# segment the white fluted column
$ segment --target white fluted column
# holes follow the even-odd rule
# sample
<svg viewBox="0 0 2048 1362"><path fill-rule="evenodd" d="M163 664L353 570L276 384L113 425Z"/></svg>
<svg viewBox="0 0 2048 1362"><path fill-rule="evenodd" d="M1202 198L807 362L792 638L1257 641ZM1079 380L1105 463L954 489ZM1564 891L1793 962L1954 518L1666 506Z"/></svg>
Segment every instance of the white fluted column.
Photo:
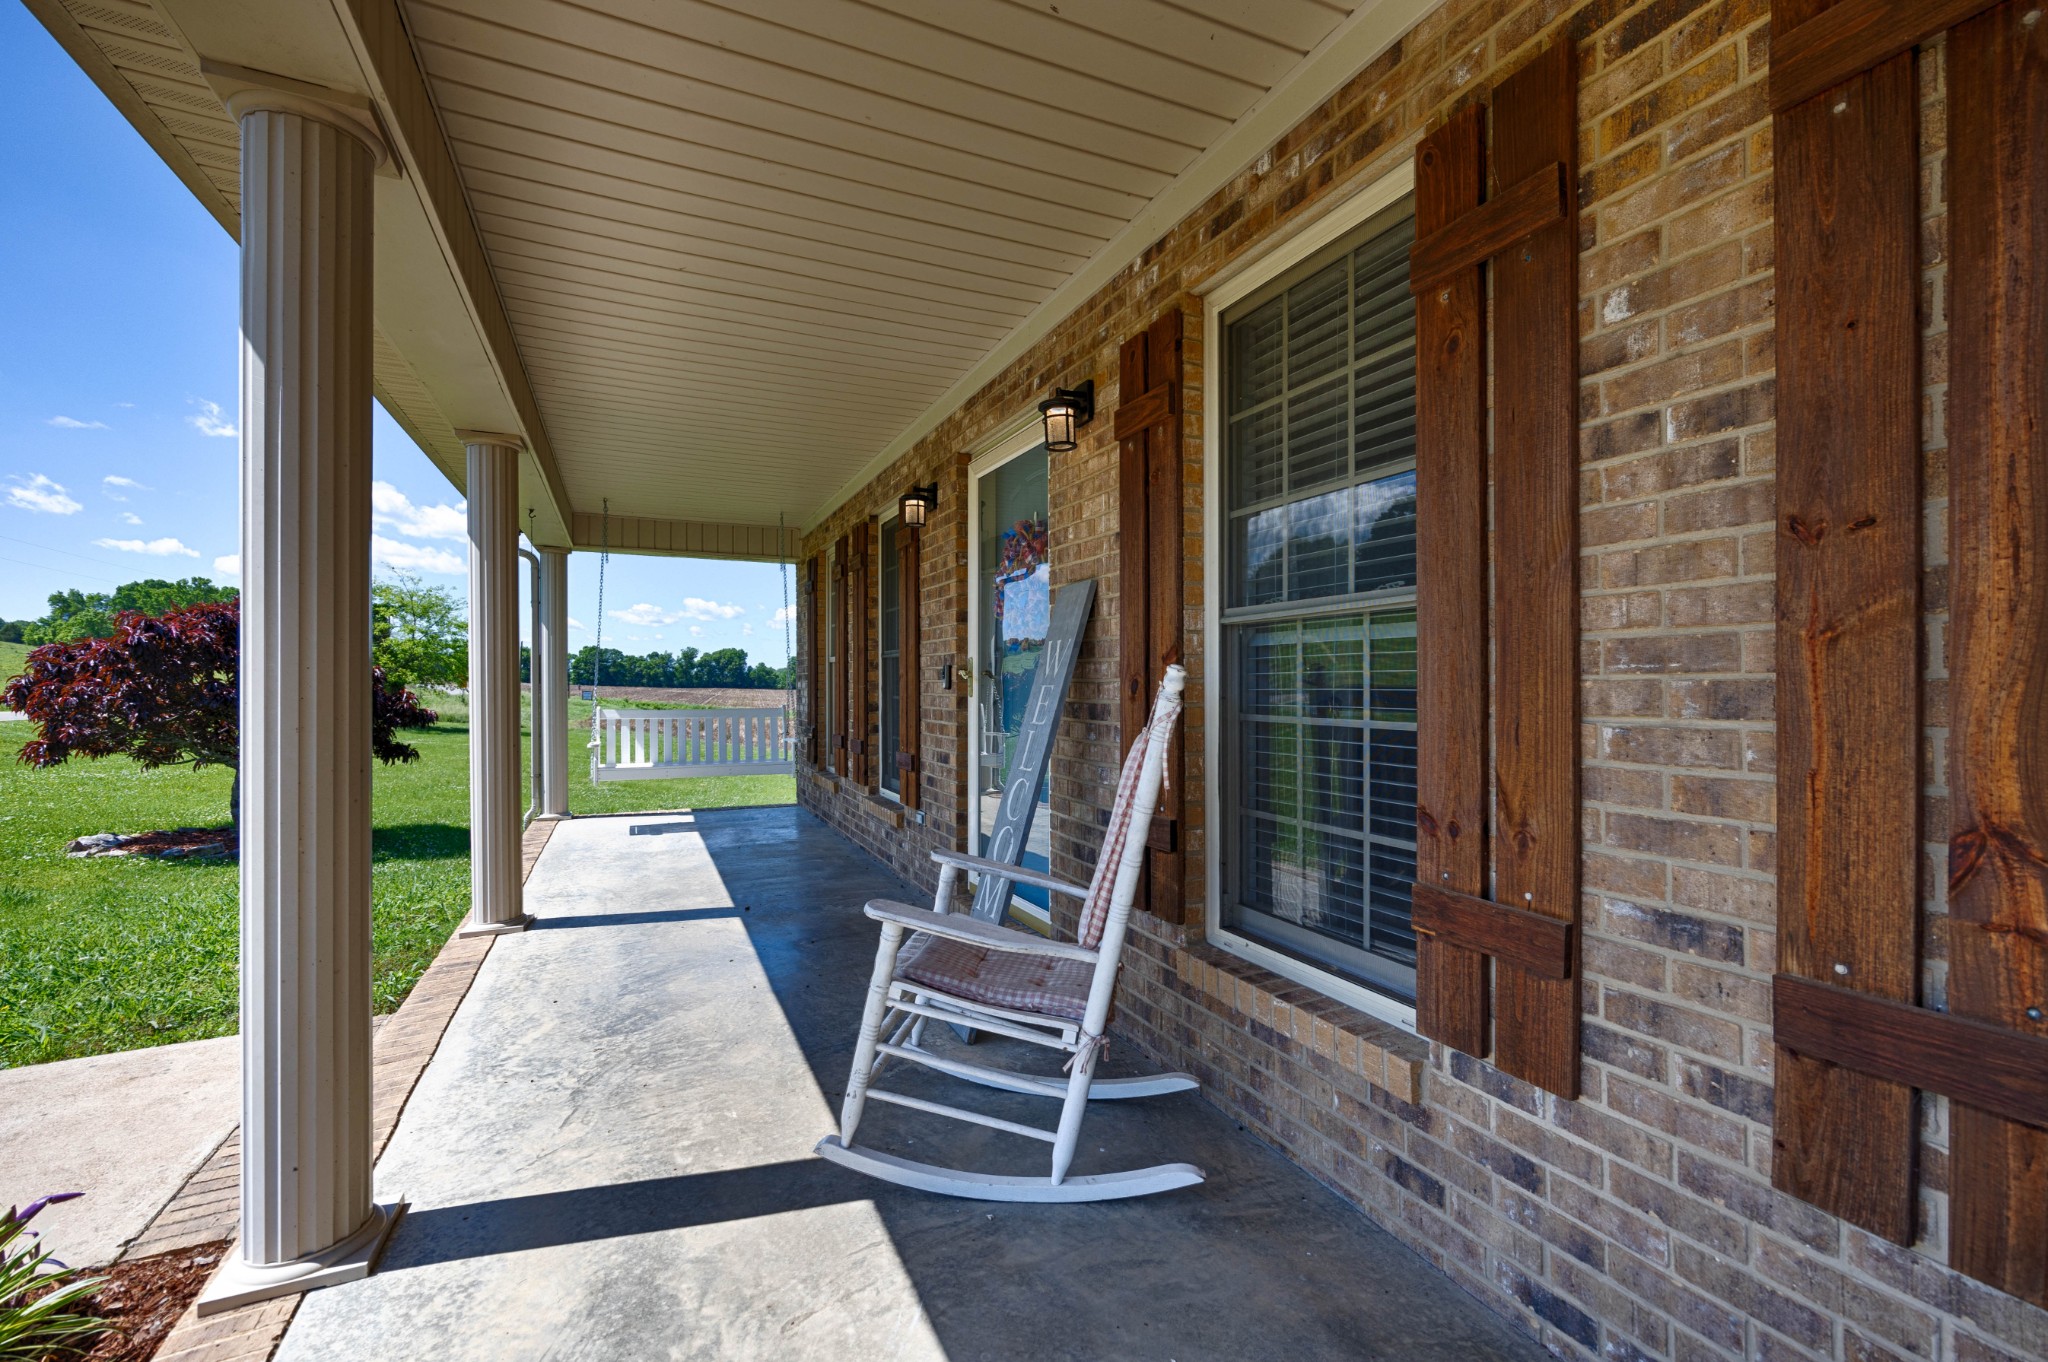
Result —
<svg viewBox="0 0 2048 1362"><path fill-rule="evenodd" d="M349 121L303 99L242 94L228 101L240 124L242 217L240 826L242 1114L241 1236L235 1252L198 1302L201 1313L364 1276L394 1217L372 1202L370 580L373 152Z"/></svg>
<svg viewBox="0 0 2048 1362"><path fill-rule="evenodd" d="M518 553L519 518L518 495L520 441L517 436L461 431L466 444L469 545L469 719L472 907L463 935L498 934L523 930L529 920L523 909L521 879L522 766L520 737Z"/></svg>
<svg viewBox="0 0 2048 1362"><path fill-rule="evenodd" d="M533 651L535 715L542 728L543 772L538 818L568 818L567 619L567 550L543 548L539 550L542 567L540 627Z"/></svg>

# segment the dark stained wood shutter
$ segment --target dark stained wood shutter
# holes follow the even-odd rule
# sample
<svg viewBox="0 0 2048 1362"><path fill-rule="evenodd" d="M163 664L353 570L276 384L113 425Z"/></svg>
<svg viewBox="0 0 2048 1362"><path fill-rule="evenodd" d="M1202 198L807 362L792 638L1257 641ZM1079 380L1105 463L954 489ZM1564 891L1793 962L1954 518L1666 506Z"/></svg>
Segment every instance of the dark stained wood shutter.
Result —
<svg viewBox="0 0 2048 1362"><path fill-rule="evenodd" d="M870 707L869 692L871 658L870 637L870 566L874 526L873 520L863 521L852 534L847 578L848 626L846 649L848 656L847 726L848 776L857 784L868 784L872 779L869 760Z"/></svg>
<svg viewBox="0 0 2048 1362"><path fill-rule="evenodd" d="M1181 438L1182 315L1177 306L1122 344L1119 359L1119 392L1114 431L1119 445L1119 624L1121 746L1125 753L1144 725L1168 660L1178 659L1183 623L1184 534ZM1166 922L1181 923L1185 913L1185 884L1182 848L1182 730L1177 727L1167 759L1168 779L1149 833L1145 880L1138 897L1138 905Z"/></svg>
<svg viewBox="0 0 2048 1362"><path fill-rule="evenodd" d="M821 562L815 554L805 563L804 586L805 603L803 644L807 665L806 670L807 682L805 704L806 727L804 748L806 761L815 769L821 762L821 737L820 726L823 721L825 672L821 644L824 629L823 614L825 605L820 593Z"/></svg>
<svg viewBox="0 0 2048 1362"><path fill-rule="evenodd" d="M833 609L836 644L832 664L833 693L828 704L828 758L833 772L843 777L848 771L847 732L846 715L849 690L850 618L848 603L850 536L843 536L837 541L833 558Z"/></svg>
<svg viewBox="0 0 2048 1362"><path fill-rule="evenodd" d="M1898 1243L1916 1238L1915 1089L1950 1097L1950 1265L2037 1304L2048 1304L2048 958L2048 432L2048 291L2039 274L2048 242L2048 40L2029 22L2030 3L1953 0L1904 7L1865 0L1785 0L1773 14L1777 245L1778 462L1779 974L1773 984L1777 1067L1773 1168L1777 1186ZM1920 1006L1921 487L1916 43L1949 26L1950 311L1949 968L1947 1010Z"/></svg>
<svg viewBox="0 0 2048 1362"><path fill-rule="evenodd" d="M2010 0L1953 29L1949 37L1950 287L1949 489L1951 501L1950 862L1949 1009L1954 1015L1993 1024L2048 1046L2048 817L2048 278L2048 24L2029 22L2034 0ZM1951 1262L1956 1268L2038 1305L2048 1305L2048 1131L1952 1097L1950 1150ZM2048 1090L2048 1048L2032 1064L2035 1094Z"/></svg>
<svg viewBox="0 0 2048 1362"><path fill-rule="evenodd" d="M1417 159L1417 233L1410 279L1418 294L1418 878L1413 890L1418 944L1418 1026L1424 1033L1475 1055L1493 1054L1498 1067L1569 1099L1579 1094L1579 951L1577 384L1576 66L1573 44L1561 40L1502 82L1492 100L1490 150L1495 193L1479 201L1486 175L1485 110L1469 108L1424 140ZM1487 334L1481 264L1492 280L1495 329ZM1484 406L1490 382L1495 408L1489 469ZM1495 513L1489 534L1486 512L1489 472ZM1488 625L1496 655L1488 694ZM1488 714L1494 784L1488 786Z"/></svg>
<svg viewBox="0 0 2048 1362"><path fill-rule="evenodd" d="M922 773L920 767L922 653L921 648L921 530L901 525L897 533L899 598L898 603L898 720L899 750L883 758L894 761L899 771L898 787L904 807L915 810L921 807Z"/></svg>

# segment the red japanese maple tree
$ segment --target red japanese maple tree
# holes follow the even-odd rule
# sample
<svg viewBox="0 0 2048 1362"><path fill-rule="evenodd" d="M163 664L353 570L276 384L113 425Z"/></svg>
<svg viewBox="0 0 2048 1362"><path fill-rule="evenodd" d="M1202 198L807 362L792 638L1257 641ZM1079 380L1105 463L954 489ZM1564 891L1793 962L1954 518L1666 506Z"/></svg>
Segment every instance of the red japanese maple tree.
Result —
<svg viewBox="0 0 2048 1362"><path fill-rule="evenodd" d="M153 616L123 611L112 636L43 645L30 653L23 673L7 682L0 701L39 724L41 736L23 745L18 759L39 769L57 766L74 756L94 758L125 754L149 769L170 765L238 766L239 602L230 601L192 605ZM372 667L372 752L386 764L418 760L418 750L394 737L397 729L429 727L438 718L409 691L388 682L381 669ZM238 774L231 813L238 819Z"/></svg>

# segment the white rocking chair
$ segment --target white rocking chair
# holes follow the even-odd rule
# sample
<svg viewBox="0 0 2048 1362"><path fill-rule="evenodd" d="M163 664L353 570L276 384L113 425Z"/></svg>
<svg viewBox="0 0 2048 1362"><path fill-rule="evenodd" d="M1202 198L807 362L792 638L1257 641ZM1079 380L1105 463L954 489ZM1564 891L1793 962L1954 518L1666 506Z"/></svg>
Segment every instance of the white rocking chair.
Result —
<svg viewBox="0 0 2048 1362"><path fill-rule="evenodd" d="M1087 890L1027 869L951 852L933 853L942 868L933 910L882 900L871 901L864 910L883 927L838 1132L822 1139L815 1152L833 1162L890 1182L959 1197L1016 1202L1075 1202L1132 1197L1198 1184L1205 1176L1194 1164L1174 1163L1118 1173L1068 1177L1088 1099L1130 1098L1196 1089L1198 1081L1184 1073L1096 1081L1094 1077L1149 829L1162 785L1168 740L1181 711L1185 670L1169 666L1148 723L1126 758L1097 868ZM853 1143L865 1103L871 1099L1049 1142L1053 1147L1049 1178L983 1174L903 1159ZM1033 884L1084 901L1078 943L1064 943L948 911L962 870ZM902 1060L1001 1090L1064 1100L1056 1129L1028 1125L872 1086L890 1060ZM1044 1077L988 1067L932 1053L919 1043L928 1021L963 1025L1070 1053L1067 1076Z"/></svg>

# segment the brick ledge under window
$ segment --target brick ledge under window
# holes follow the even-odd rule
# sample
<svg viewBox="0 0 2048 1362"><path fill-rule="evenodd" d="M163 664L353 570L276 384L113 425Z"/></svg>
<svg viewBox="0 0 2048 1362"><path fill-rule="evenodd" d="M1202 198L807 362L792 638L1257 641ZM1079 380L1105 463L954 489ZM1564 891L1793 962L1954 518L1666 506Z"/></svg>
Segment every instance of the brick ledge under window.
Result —
<svg viewBox="0 0 2048 1362"><path fill-rule="evenodd" d="M1420 1106L1429 1051L1428 1041L1408 1031L1329 998L1309 988L1212 946L1200 945L1175 949L1175 968L1183 984L1296 1040L1405 1102Z"/></svg>

